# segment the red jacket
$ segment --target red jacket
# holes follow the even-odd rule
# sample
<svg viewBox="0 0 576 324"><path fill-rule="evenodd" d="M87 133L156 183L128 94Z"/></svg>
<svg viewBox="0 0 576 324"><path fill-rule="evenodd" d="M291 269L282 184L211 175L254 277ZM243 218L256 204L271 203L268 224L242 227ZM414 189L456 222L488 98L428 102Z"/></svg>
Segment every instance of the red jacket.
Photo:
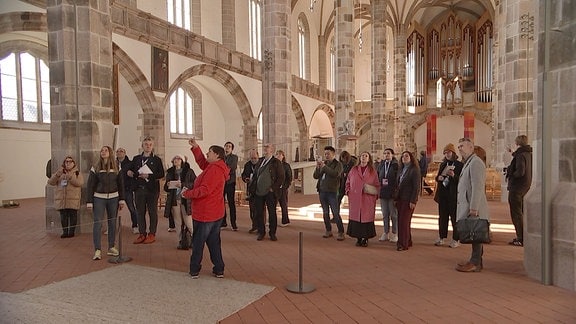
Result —
<svg viewBox="0 0 576 324"><path fill-rule="evenodd" d="M197 147L191 150L199 167L203 170L195 180L193 188L184 192L183 195L186 198L191 199L192 211L192 218L197 221L204 222L213 222L223 218L225 209L223 192L225 183L229 178L230 171L223 159L209 164L200 148Z"/></svg>

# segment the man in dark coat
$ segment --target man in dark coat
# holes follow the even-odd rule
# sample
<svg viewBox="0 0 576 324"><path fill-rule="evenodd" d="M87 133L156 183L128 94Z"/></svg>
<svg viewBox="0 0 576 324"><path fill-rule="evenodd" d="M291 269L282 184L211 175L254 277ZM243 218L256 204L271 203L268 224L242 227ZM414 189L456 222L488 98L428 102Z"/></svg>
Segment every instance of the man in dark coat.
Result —
<svg viewBox="0 0 576 324"><path fill-rule="evenodd" d="M532 180L532 149L528 142L526 135L518 135L515 140L517 148L512 154L513 158L509 166L507 167L506 176L508 183L508 199L510 210L511 218L515 228L516 238L508 243L515 246L523 246L523 201L524 197L530 188Z"/></svg>

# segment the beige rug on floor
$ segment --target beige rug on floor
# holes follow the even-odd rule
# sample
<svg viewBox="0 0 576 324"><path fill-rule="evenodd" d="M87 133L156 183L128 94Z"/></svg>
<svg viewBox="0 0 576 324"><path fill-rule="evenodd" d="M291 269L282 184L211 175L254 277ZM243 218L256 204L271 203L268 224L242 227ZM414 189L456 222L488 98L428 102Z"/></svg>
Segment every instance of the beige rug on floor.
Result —
<svg viewBox="0 0 576 324"><path fill-rule="evenodd" d="M200 279L193 279L186 273L125 264L26 291L18 294L0 293L0 323L216 323L241 309L272 291L274 287L216 278L201 272Z"/></svg>

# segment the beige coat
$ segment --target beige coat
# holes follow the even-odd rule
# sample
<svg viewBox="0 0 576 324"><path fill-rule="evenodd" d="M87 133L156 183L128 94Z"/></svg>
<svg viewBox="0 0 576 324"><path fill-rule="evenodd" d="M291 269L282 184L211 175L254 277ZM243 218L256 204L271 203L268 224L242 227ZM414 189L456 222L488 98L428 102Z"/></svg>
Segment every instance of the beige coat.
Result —
<svg viewBox="0 0 576 324"><path fill-rule="evenodd" d="M51 178L48 180L48 184L51 185L56 186L55 197L55 210L68 209L73 209L77 210L80 209L81 189L84 182L83 177L75 166L72 170L64 174L61 170L53 174ZM62 187L62 180L67 180L67 185Z"/></svg>
<svg viewBox="0 0 576 324"><path fill-rule="evenodd" d="M456 215L458 220L468 217L470 209L478 210L478 214L480 218L490 220L489 212L485 190L486 168L484 163L476 154L472 154L464 163L460 178L458 185L457 204L457 210Z"/></svg>

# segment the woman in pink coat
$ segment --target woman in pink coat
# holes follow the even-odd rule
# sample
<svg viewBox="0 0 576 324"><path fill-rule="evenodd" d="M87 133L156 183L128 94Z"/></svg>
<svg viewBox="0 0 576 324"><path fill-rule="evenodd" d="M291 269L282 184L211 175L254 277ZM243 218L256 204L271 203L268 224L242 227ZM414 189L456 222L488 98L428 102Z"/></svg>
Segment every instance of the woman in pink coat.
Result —
<svg viewBox="0 0 576 324"><path fill-rule="evenodd" d="M378 199L378 194L380 190L380 186L377 173L373 165L373 160L369 152L363 152L360 156L360 161L359 165L353 167L349 172L346 183L346 192L348 196L349 206L349 222L347 231L347 235L357 238L356 246L368 247L368 239L376 236L375 223L374 225L376 203Z"/></svg>

